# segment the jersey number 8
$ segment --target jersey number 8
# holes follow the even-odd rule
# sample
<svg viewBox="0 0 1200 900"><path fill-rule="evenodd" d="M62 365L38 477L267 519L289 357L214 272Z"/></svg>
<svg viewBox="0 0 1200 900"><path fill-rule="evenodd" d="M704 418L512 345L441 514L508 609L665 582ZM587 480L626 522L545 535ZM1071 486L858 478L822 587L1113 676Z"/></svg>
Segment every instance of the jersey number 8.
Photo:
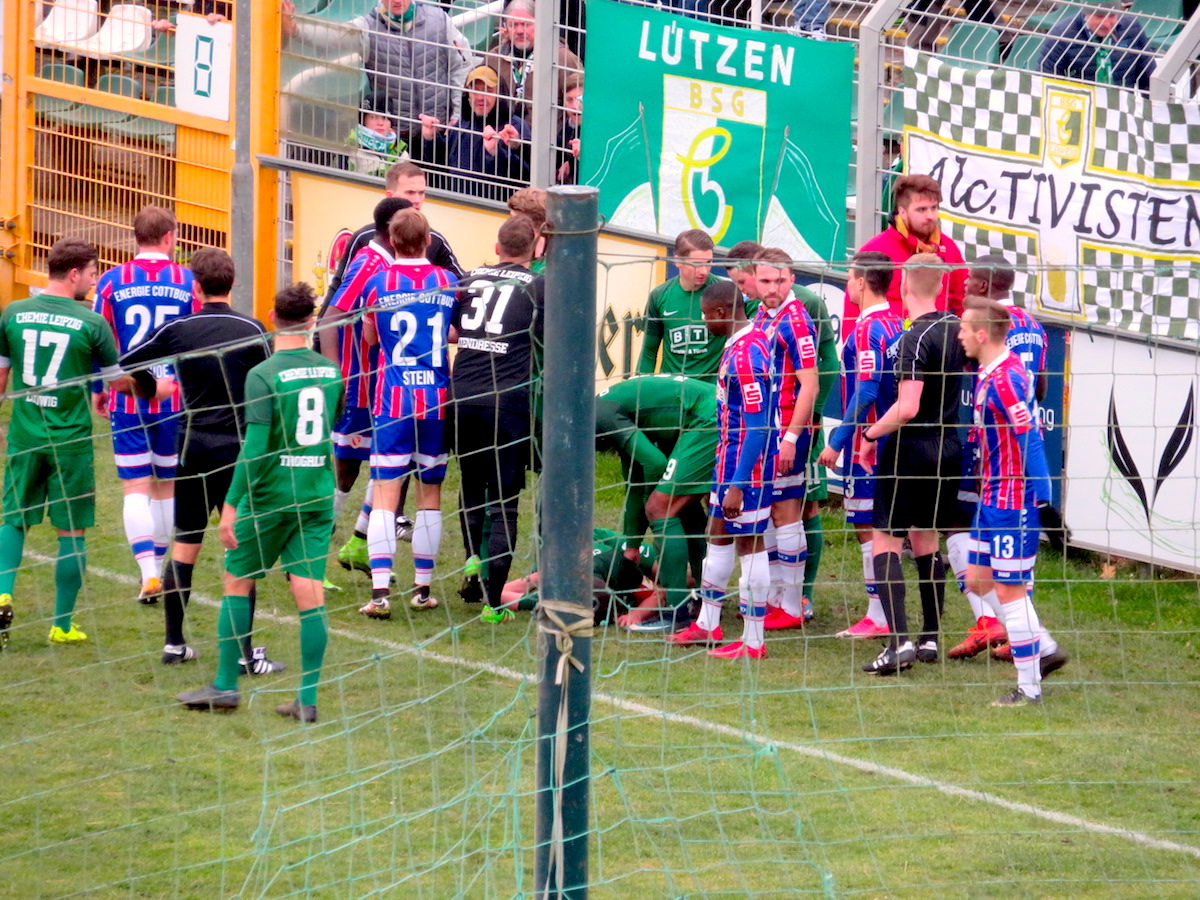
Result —
<svg viewBox="0 0 1200 900"><path fill-rule="evenodd" d="M296 443L300 446L312 446L322 441L324 437L324 429L325 395L320 387L307 387L300 390L297 395L298 413L295 436Z"/></svg>

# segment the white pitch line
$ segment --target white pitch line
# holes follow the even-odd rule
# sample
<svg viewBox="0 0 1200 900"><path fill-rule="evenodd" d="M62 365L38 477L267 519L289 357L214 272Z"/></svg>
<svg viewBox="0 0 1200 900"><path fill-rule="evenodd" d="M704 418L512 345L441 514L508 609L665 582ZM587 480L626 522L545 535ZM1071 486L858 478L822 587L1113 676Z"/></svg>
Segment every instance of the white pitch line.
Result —
<svg viewBox="0 0 1200 900"><path fill-rule="evenodd" d="M765 749L782 750L916 786L935 790L945 795L992 805L1013 812L1025 814L1084 832L1117 837L1148 848L1183 854L1200 859L1200 848L1154 837L1146 833L1093 821L1053 810L1011 800L983 791L966 788L911 773L901 769L835 753L814 746L772 740L731 726L634 702L603 692L594 692L591 699L621 710L650 718L660 718L711 733L738 739ZM539 677L492 663L450 656L412 645L330 626L330 633L352 641L376 645L424 659L499 676L514 681L536 684ZM138 579L100 567L88 566L88 572L118 583L138 587ZM255 617L287 625L296 625L296 619L258 611ZM193 591L191 599L203 605L219 609L219 601ZM25 557L42 562L55 562L54 558L27 551Z"/></svg>

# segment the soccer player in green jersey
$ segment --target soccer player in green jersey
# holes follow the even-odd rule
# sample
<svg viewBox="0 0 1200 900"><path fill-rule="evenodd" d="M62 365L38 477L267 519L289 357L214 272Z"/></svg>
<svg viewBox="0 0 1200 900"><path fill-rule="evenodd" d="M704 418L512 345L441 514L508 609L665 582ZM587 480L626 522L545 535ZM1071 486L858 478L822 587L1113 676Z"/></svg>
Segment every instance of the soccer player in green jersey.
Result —
<svg viewBox="0 0 1200 900"><path fill-rule="evenodd" d="M640 538L648 522L654 533L660 557L659 583L664 589L668 611L656 617L657 598L631 612L627 623L639 630L672 631L687 625L674 614L688 600L688 567L691 560L693 576L698 579L705 551L706 510L702 501L710 493L718 438L714 385L678 375L650 375L627 379L604 390L596 400L596 426L598 443L615 447L621 456L628 482L623 521L624 534L631 542ZM625 554L631 562L637 561L638 551L636 543ZM690 514L691 529L685 526Z"/></svg>
<svg viewBox="0 0 1200 900"><path fill-rule="evenodd" d="M106 382L120 378L113 332L103 318L84 303L98 279L98 252L93 245L77 238L62 238L49 251L47 288L40 296L11 303L0 317L0 395L13 399L3 491L3 523L0 527L0 649L5 645L14 614L12 595L28 529L42 521L45 510L58 533L58 556L55 568L55 617L48 639L54 644L83 642L87 636L73 624L72 617L86 566L84 531L95 522L95 487L89 379L97 370Z"/></svg>
<svg viewBox="0 0 1200 900"><path fill-rule="evenodd" d="M817 354L818 392L813 413L814 435L805 473L806 497L801 516L808 550L802 591L806 613L812 608L813 590L817 577L824 544L824 536L819 504L828 499L828 486L824 467L817 461L826 444L820 420L828 397L837 382L841 371L838 346L830 315L823 299L809 288L793 283L791 290L800 300L818 330ZM759 302L755 262L765 248L761 244L751 241L740 241L731 248L726 257L734 263L727 267L728 275L742 291L746 301L748 315L753 315L752 304L756 306Z"/></svg>
<svg viewBox="0 0 1200 900"><path fill-rule="evenodd" d="M296 699L275 709L281 715L316 722L316 692L328 636L323 581L333 517L334 480L331 432L342 406L344 389L339 368L306 346L316 302L312 289L302 282L277 293L272 318L276 329L275 354L249 371L246 382L245 439L222 511L219 534L225 547L225 592L218 620L218 669L213 685L177 695L180 702L191 709L235 709L239 703L238 682L241 642L250 629L251 615L249 595L254 580L262 578L278 559L288 576L300 618L301 686Z"/></svg>
<svg viewBox="0 0 1200 900"><path fill-rule="evenodd" d="M656 578L658 561L657 554L651 544L643 543L631 554L628 550L629 545L622 535L609 529L594 527L593 532L593 598L596 624L602 624L610 619L614 612L611 604L616 603L618 609L635 609L644 603L661 602L657 599L659 592L651 582ZM511 580L504 585L501 600L505 608L513 611L534 609L537 603L540 574L535 571L524 577ZM618 622L633 613L617 614Z"/></svg>
<svg viewBox="0 0 1200 900"><path fill-rule="evenodd" d="M710 273L714 246L710 236L699 230L686 230L677 235L674 248L679 274L651 291L645 309L645 333L637 369L637 374L652 374L657 371L669 374L681 374L715 383L725 339L711 335L705 325L700 307L701 295L707 286L720 280ZM660 345L662 349L661 367L658 362Z"/></svg>

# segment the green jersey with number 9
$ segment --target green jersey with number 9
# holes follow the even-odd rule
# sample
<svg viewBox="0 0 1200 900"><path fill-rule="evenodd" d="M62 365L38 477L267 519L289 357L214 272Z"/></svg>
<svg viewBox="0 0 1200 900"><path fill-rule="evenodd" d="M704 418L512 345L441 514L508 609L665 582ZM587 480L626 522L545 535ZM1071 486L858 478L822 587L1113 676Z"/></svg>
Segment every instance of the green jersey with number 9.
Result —
<svg viewBox="0 0 1200 900"><path fill-rule="evenodd" d="M332 507L334 488L331 431L343 405L344 387L339 370L323 356L309 349L281 350L249 371L245 388L247 436L240 455L234 481L226 501L234 506L248 497L251 513L260 514L296 509L316 511Z"/></svg>
<svg viewBox="0 0 1200 900"><path fill-rule="evenodd" d="M8 392L31 390L30 394L15 398L8 441L13 449L36 449L54 445L61 452L91 452L90 388L85 378L96 373L110 377L116 375L117 352L111 328L103 318L82 303L66 298L46 294L9 304L0 319L0 366L11 368Z"/></svg>

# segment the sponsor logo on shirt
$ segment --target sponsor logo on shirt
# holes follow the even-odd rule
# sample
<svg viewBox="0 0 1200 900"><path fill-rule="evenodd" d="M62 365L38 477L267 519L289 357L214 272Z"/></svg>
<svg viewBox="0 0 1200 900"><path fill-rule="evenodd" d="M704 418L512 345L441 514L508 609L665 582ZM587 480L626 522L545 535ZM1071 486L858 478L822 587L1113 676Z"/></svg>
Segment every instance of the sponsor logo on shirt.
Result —
<svg viewBox="0 0 1200 900"><path fill-rule="evenodd" d="M875 354L871 351L865 350L858 353L858 369L860 373L871 373L875 371Z"/></svg>

